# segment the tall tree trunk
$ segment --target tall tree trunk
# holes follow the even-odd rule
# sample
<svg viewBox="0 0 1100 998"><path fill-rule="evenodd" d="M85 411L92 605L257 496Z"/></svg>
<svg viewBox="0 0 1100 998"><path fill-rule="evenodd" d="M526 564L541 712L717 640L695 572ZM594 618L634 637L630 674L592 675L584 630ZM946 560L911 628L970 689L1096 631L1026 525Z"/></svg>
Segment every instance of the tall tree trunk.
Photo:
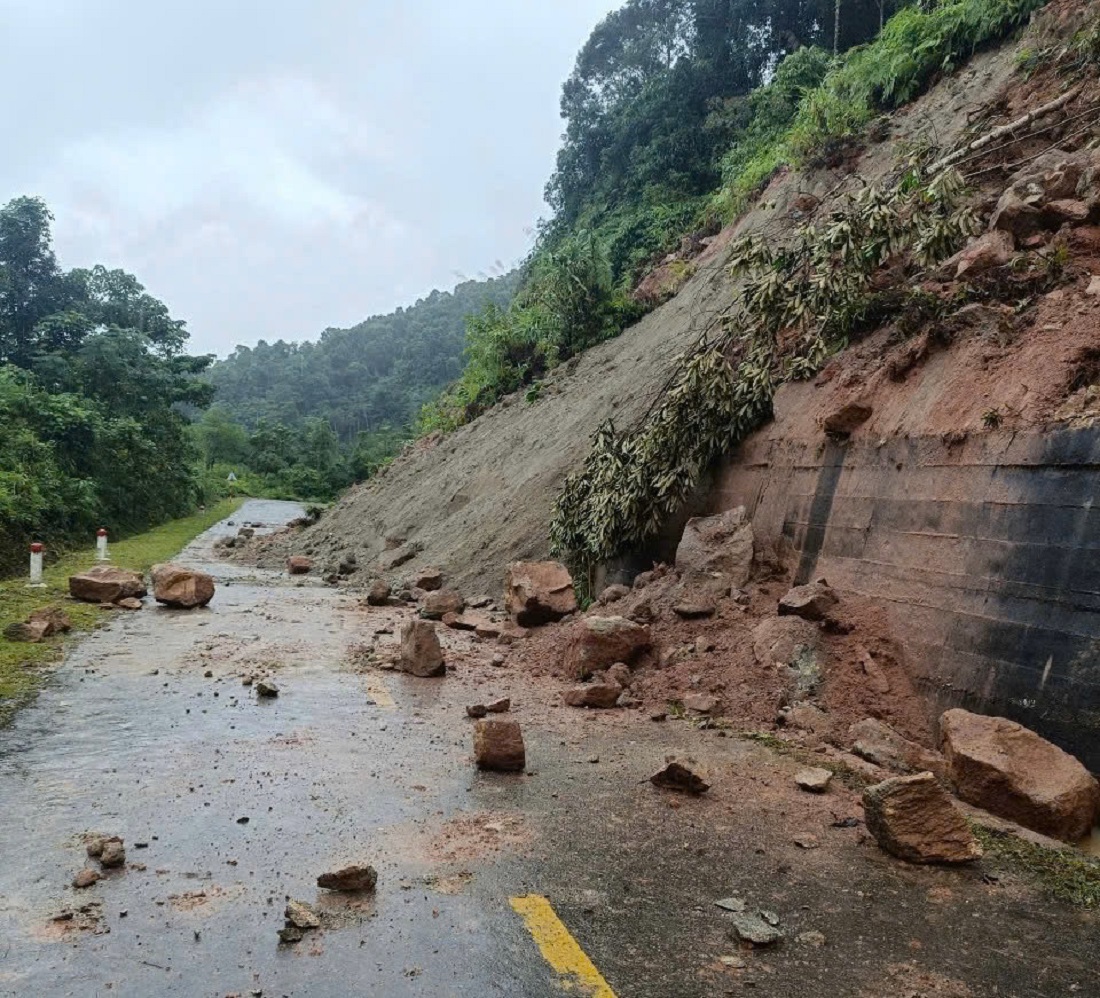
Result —
<svg viewBox="0 0 1100 998"><path fill-rule="evenodd" d="M834 56L839 55L839 38L842 0L835 0L834 23Z"/></svg>

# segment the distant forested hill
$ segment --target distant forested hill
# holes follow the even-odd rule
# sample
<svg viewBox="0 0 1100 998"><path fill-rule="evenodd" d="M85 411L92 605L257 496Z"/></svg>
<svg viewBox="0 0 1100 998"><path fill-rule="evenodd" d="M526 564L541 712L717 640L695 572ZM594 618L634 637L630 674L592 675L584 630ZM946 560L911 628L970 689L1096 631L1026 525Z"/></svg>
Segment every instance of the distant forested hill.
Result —
<svg viewBox="0 0 1100 998"><path fill-rule="evenodd" d="M229 416L252 432L263 423L297 429L309 418L327 419L343 444L351 444L359 434L401 428L415 419L420 407L458 377L463 368L467 316L481 312L488 305L506 307L515 292L519 275L512 273L501 277L462 283L451 292L434 291L408 308L399 308L391 314L372 317L349 329L327 329L316 343L261 342L253 348L239 346L227 359L214 365L208 376L216 391L216 405Z"/></svg>

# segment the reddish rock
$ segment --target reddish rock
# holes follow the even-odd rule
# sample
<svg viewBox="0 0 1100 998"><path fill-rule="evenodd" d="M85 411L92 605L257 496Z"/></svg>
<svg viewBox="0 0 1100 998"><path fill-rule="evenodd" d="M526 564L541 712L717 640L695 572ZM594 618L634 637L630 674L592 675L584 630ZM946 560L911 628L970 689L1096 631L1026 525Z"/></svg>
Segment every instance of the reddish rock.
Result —
<svg viewBox="0 0 1100 998"><path fill-rule="evenodd" d="M710 787L701 769L693 759L685 757L668 756L664 767L650 778L650 782L659 788L679 791L697 795L706 792Z"/></svg>
<svg viewBox="0 0 1100 998"><path fill-rule="evenodd" d="M487 705L478 703L478 704L467 705L465 709L467 716L476 719L484 718L488 712Z"/></svg>
<svg viewBox="0 0 1100 998"><path fill-rule="evenodd" d="M317 886L324 889L341 892L372 892L376 889L377 879L377 872L371 865L352 865L341 869L320 875L317 879Z"/></svg>
<svg viewBox="0 0 1100 998"><path fill-rule="evenodd" d="M105 841L99 857L100 863L105 869L118 868L124 865L126 856L123 842L120 838L112 837Z"/></svg>
<svg viewBox="0 0 1100 998"><path fill-rule="evenodd" d="M1090 206L1085 202L1074 199L1059 199L1050 202L1043 207L1042 213L1044 223L1050 228L1055 229L1060 228L1063 224L1080 225L1088 221L1091 213Z"/></svg>
<svg viewBox="0 0 1100 998"><path fill-rule="evenodd" d="M24 643L39 643L45 639L49 630L47 622L43 621L29 621L25 622L14 622L4 627L3 632L4 637L10 641Z"/></svg>
<svg viewBox="0 0 1100 998"><path fill-rule="evenodd" d="M391 587L389 583L381 579L376 579L371 584L366 597L367 604L371 606L387 606L391 593Z"/></svg>
<svg viewBox="0 0 1100 998"><path fill-rule="evenodd" d="M215 582L211 575L171 563L165 563L153 566L151 573L153 585L153 594L156 601L173 608L191 609L207 605L215 594Z"/></svg>
<svg viewBox="0 0 1100 998"><path fill-rule="evenodd" d="M476 620L474 630L478 637L485 639L499 638L503 631L503 625L486 616L481 616Z"/></svg>
<svg viewBox="0 0 1100 998"><path fill-rule="evenodd" d="M30 614L27 619L28 623L38 624L42 623L46 625L44 636L51 636L61 633L69 632L72 628L70 619L62 608L55 606L50 606L37 609Z"/></svg>
<svg viewBox="0 0 1100 998"><path fill-rule="evenodd" d="M893 778L865 789L863 797L866 825L880 846L886 851L902 859L916 863L965 863L981 858L982 852L963 815L931 772Z"/></svg>
<svg viewBox="0 0 1100 998"><path fill-rule="evenodd" d="M414 573L411 578L410 583L412 587L421 589L426 592L436 591L442 588L443 582L443 573L437 567L425 567Z"/></svg>
<svg viewBox="0 0 1100 998"><path fill-rule="evenodd" d="M1023 726L1005 718L980 716L958 708L943 713L940 722L942 745L947 765L947 774L962 800L1046 835L1068 841L1080 839L1094 827L1100 805L1100 789L1095 779L1077 759Z"/></svg>
<svg viewBox="0 0 1100 998"><path fill-rule="evenodd" d="M435 624L427 620L419 619L407 620L402 626L400 633L400 652L397 664L400 671L419 677L426 678L440 676L445 673L444 660Z"/></svg>
<svg viewBox="0 0 1100 998"><path fill-rule="evenodd" d="M605 588L601 593L598 599L598 603L602 605L609 605L622 599L626 596L630 594L631 590L628 586L620 584L613 584Z"/></svg>
<svg viewBox="0 0 1100 998"><path fill-rule="evenodd" d="M143 604L141 600L131 597L118 600L117 606L122 609L133 611L137 611L143 609Z"/></svg>
<svg viewBox="0 0 1100 998"><path fill-rule="evenodd" d="M833 776L832 771L818 767L808 767L799 771L795 775L796 785L801 789L810 793L826 793Z"/></svg>
<svg viewBox="0 0 1100 998"><path fill-rule="evenodd" d="M505 584L505 605L515 622L524 627L536 626L560 620L578 609L572 578L565 566L558 562L544 561L540 562L517 562L508 569Z"/></svg>
<svg viewBox="0 0 1100 998"><path fill-rule="evenodd" d="M474 752L477 766L482 769L504 771L522 771L525 767L525 748L520 726L517 722L493 719L476 721L474 733Z"/></svg>
<svg viewBox="0 0 1100 998"><path fill-rule="evenodd" d="M849 727L849 734L853 750L856 754L877 766L905 773L930 771L939 777L945 776L946 764L943 754L907 739L887 724L875 718L866 718Z"/></svg>
<svg viewBox="0 0 1100 998"><path fill-rule="evenodd" d="M478 633L482 636L497 636L500 632L499 627L494 627L491 620L486 615L472 612L450 613L444 615L443 620L444 625L452 629Z"/></svg>
<svg viewBox="0 0 1100 998"><path fill-rule="evenodd" d="M673 612L682 619L698 619L712 617L717 609L714 601L704 598L692 600L685 600L674 605Z"/></svg>
<svg viewBox="0 0 1100 998"><path fill-rule="evenodd" d="M295 555L288 558L286 562L286 566L288 574L293 575L302 575L307 574L313 570L313 562L311 558L303 555Z"/></svg>
<svg viewBox="0 0 1100 998"><path fill-rule="evenodd" d="M873 408L869 405L858 403L849 403L832 412L823 419L822 426L826 433L848 436L870 418L873 413Z"/></svg>
<svg viewBox="0 0 1100 998"><path fill-rule="evenodd" d="M101 565L69 577L69 592L73 598L84 602L112 604L123 598L131 597L140 598L147 595L147 590L142 574L111 566Z"/></svg>
<svg viewBox="0 0 1100 998"><path fill-rule="evenodd" d="M460 615L465 607L465 602L461 594L453 590L440 590L426 593L423 598L420 607L420 615L426 619L433 620L440 620L448 614Z"/></svg>
<svg viewBox="0 0 1100 998"><path fill-rule="evenodd" d="M739 588L750 579L754 549L753 529L743 507L738 507L715 516L691 518L688 522L676 551L675 566L678 571L688 576L706 576L721 575L733 586Z"/></svg>
<svg viewBox="0 0 1100 998"><path fill-rule="evenodd" d="M595 672L619 662L631 663L653 646L649 628L622 617L586 617L574 627L566 654L566 665L569 675L579 679L586 679Z"/></svg>
<svg viewBox="0 0 1100 998"><path fill-rule="evenodd" d="M1007 264L1012 258L1015 249L1013 236L1009 232L998 229L984 234L976 238L943 265L945 271L954 270L956 280L968 274L974 276Z"/></svg>
<svg viewBox="0 0 1100 998"><path fill-rule="evenodd" d="M683 698L683 706L688 710L703 714L709 714L716 710L719 705L719 700L714 696L703 694L689 694Z"/></svg>
<svg viewBox="0 0 1100 998"><path fill-rule="evenodd" d="M504 697L491 702L486 705L486 708L489 713L504 713L509 711L511 706L511 702L510 698Z"/></svg>
<svg viewBox="0 0 1100 998"><path fill-rule="evenodd" d="M529 633L528 629L513 623L502 624L501 630L497 640L502 645L510 645L528 637Z"/></svg>
<svg viewBox="0 0 1100 998"><path fill-rule="evenodd" d="M378 564L381 571L388 573L412 560L419 552L419 547L415 544L407 544L403 543L399 546L386 551L379 559Z"/></svg>
<svg viewBox="0 0 1100 998"><path fill-rule="evenodd" d="M72 881L72 886L78 889L82 889L90 887L97 883L101 878L101 874L95 870L90 868L86 868L79 871L74 877Z"/></svg>
<svg viewBox="0 0 1100 998"><path fill-rule="evenodd" d="M606 709L615 707L622 692L622 687L612 682L605 682L576 686L564 692L563 697L565 703L570 706Z"/></svg>
<svg viewBox="0 0 1100 998"><path fill-rule="evenodd" d="M760 665L770 666L778 664L791 667L808 656L816 657L821 641L821 629L811 622L792 616L765 618L753 630L753 652Z"/></svg>
<svg viewBox="0 0 1100 998"><path fill-rule="evenodd" d="M604 678L608 681L617 684L624 689L629 687L632 683L634 678L629 666L622 662L616 662L609 667L604 674Z"/></svg>
<svg viewBox="0 0 1100 998"><path fill-rule="evenodd" d="M821 580L807 585L794 587L779 601L778 612L780 616L796 616L809 621L821 621L826 619L838 602L838 598L832 589Z"/></svg>
<svg viewBox="0 0 1100 998"><path fill-rule="evenodd" d="M1009 188L1002 195L990 221L990 230L1001 230L1008 233L1018 242L1044 229L1043 213L1036 203L1038 198L1025 198L1013 188Z"/></svg>

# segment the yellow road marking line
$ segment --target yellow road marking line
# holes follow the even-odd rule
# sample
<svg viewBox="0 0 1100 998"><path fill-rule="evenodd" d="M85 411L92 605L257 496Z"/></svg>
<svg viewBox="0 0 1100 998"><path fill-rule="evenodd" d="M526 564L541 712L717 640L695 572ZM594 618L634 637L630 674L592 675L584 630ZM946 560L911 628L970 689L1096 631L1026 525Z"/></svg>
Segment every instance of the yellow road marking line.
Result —
<svg viewBox="0 0 1100 998"><path fill-rule="evenodd" d="M368 692L377 705L385 709L394 709L395 703L386 685L380 677L369 677L366 681L366 688Z"/></svg>
<svg viewBox="0 0 1100 998"><path fill-rule="evenodd" d="M535 894L510 898L510 905L523 919L526 926L539 948L544 958L559 975L570 978L568 983L590 998L616 998L613 991L554 911L549 901L544 897Z"/></svg>

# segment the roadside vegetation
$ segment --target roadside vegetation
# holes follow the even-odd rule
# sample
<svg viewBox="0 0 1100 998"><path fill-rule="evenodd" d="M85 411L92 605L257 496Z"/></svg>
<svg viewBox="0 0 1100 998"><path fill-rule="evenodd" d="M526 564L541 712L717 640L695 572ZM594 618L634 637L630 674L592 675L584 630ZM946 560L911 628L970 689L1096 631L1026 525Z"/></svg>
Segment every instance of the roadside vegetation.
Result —
<svg viewBox="0 0 1100 998"><path fill-rule="evenodd" d="M451 429L477 416L501 397L538 381L547 369L616 334L661 300L634 294L641 278L671 252L694 249L742 211L781 167L840 161L878 117L920 94L937 77L1023 23L1045 0L940 0L936 3L770 0L762 5L744 0L631 0L596 27L563 89L564 142L546 193L553 212L523 269L520 286L509 308L489 308L469 322L466 369L456 383L421 412L420 432ZM690 263L672 260L673 275L690 276Z"/></svg>
<svg viewBox="0 0 1100 998"><path fill-rule="evenodd" d="M104 610L95 605L68 600L68 576L96 564L93 546L69 551L47 567L44 573L45 588L28 588L24 575L0 581L0 632L9 624L25 620L34 610L53 605L62 605L76 631L89 630L120 610ZM110 544L111 564L143 572L156 563L168 560L199 534L237 510L243 499L226 499L186 517L171 521L147 531ZM59 658L65 640L56 638L36 644L6 641L0 637L0 724L6 722L18 707L38 690L45 676L40 667Z"/></svg>

